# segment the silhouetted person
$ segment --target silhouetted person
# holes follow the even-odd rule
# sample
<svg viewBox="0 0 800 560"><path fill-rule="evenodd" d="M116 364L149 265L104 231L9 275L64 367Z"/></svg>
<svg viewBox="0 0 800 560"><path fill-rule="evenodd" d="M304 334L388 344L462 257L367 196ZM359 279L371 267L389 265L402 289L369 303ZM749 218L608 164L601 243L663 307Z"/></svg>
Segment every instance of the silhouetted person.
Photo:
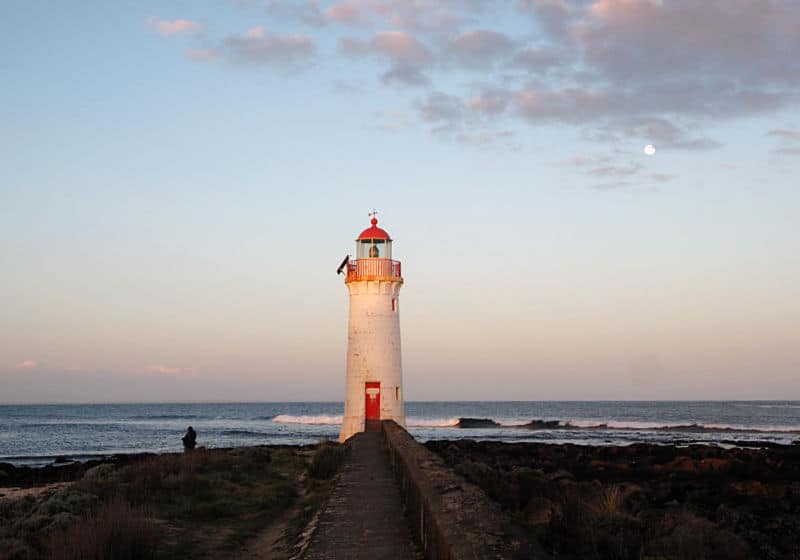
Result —
<svg viewBox="0 0 800 560"><path fill-rule="evenodd" d="M197 433L190 425L187 429L186 433L183 437L182 440L185 452L189 452L193 450L196 445Z"/></svg>

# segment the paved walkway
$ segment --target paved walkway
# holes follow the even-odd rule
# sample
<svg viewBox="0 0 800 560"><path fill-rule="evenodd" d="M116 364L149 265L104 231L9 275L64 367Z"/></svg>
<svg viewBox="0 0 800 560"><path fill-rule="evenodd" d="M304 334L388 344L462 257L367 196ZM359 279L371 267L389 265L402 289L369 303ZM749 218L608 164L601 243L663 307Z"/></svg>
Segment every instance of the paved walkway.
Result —
<svg viewBox="0 0 800 560"><path fill-rule="evenodd" d="M321 514L317 529L304 556L305 560L408 560L420 558L412 540L402 505L399 491L391 469L382 433L360 433L350 440L351 452L343 465L338 479L327 504Z"/></svg>

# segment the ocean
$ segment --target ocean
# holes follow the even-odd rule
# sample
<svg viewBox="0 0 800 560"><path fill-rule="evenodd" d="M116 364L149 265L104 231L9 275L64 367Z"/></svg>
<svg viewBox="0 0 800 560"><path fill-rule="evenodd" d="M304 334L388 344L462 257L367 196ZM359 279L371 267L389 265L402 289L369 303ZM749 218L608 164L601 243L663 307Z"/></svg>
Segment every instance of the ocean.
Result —
<svg viewBox="0 0 800 560"><path fill-rule="evenodd" d="M800 440L800 401L699 401L611 402L544 401L536 402L406 402L407 429L419 440L468 438L486 440L612 445L621 445L639 442L688 444L697 443L724 445L790 444ZM337 439L343 408L342 403L194 403L51 405L0 405L0 462L35 465L50 463L57 457L80 460L123 453L180 451L182 434L189 424L197 430L199 446L224 447L269 444L314 444L320 439Z"/></svg>

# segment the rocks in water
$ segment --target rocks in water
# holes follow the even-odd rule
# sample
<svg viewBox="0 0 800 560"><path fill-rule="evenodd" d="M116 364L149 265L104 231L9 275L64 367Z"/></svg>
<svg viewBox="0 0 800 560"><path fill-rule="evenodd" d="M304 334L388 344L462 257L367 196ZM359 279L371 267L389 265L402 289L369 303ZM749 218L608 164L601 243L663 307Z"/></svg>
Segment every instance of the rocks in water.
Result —
<svg viewBox="0 0 800 560"><path fill-rule="evenodd" d="M472 429L477 428L495 428L501 425L491 419L483 418L460 418L457 426L460 428Z"/></svg>
<svg viewBox="0 0 800 560"><path fill-rule="evenodd" d="M540 429L554 429L565 428L566 426L562 425L560 421L554 420L549 421L541 420L533 420L519 427L533 430Z"/></svg>

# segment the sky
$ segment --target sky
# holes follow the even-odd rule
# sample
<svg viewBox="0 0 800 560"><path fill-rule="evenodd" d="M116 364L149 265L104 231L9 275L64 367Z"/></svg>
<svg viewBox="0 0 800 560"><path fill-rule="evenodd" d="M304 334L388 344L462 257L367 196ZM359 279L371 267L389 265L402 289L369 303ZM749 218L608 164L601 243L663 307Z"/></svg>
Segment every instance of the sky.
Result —
<svg viewBox="0 0 800 560"><path fill-rule="evenodd" d="M800 3L790 0L238 0L56 2L5 0L0 10L0 402L337 401L344 395L348 295L336 268L375 208L403 266L401 319L404 386L407 400L694 399L800 399L800 193Z"/></svg>

